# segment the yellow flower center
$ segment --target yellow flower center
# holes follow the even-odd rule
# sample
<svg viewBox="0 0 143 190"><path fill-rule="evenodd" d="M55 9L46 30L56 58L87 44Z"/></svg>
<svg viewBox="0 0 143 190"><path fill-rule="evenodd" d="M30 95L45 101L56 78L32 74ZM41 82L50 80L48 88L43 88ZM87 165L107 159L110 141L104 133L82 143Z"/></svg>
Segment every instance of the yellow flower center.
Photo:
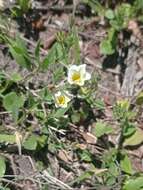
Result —
<svg viewBox="0 0 143 190"><path fill-rule="evenodd" d="M80 79L81 77L79 72L74 72L72 76L72 80L75 81L80 81Z"/></svg>
<svg viewBox="0 0 143 190"><path fill-rule="evenodd" d="M61 97L60 95L57 99L59 104L63 105L64 103L65 105L65 97L61 95Z"/></svg>

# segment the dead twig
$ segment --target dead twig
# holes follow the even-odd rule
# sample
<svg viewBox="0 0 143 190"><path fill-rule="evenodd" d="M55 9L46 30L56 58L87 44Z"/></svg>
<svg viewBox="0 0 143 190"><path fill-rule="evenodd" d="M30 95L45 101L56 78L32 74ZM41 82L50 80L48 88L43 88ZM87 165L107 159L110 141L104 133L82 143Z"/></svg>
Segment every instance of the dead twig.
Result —
<svg viewBox="0 0 143 190"><path fill-rule="evenodd" d="M21 183L14 182L14 181L3 178L0 178L1 183L2 182L6 182L5 183L13 185L17 187L23 188L23 185L19 184Z"/></svg>
<svg viewBox="0 0 143 190"><path fill-rule="evenodd" d="M52 176L51 176L45 169L39 177L46 181L48 183L50 183L59 187L60 187L61 190L73 190L73 188L71 188L71 187L60 180Z"/></svg>
<svg viewBox="0 0 143 190"><path fill-rule="evenodd" d="M39 10L51 11L55 11L58 12L56 11L61 12L71 13L73 10L73 5L68 5L62 6L58 5L52 6L43 6L39 5L41 6L36 5L35 9L36 7L36 11L37 10L41 11Z"/></svg>

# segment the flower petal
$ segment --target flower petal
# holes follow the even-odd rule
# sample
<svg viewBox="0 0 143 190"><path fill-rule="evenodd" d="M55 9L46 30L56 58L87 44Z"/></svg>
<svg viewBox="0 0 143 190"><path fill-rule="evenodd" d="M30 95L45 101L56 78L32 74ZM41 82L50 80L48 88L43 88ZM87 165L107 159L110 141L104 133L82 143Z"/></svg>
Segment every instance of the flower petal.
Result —
<svg viewBox="0 0 143 190"><path fill-rule="evenodd" d="M86 78L85 76L86 79L84 80L90 80L91 78L91 74L87 72L86 73Z"/></svg>
<svg viewBox="0 0 143 190"><path fill-rule="evenodd" d="M61 92L59 90L55 95L55 97L57 97L61 95Z"/></svg>
<svg viewBox="0 0 143 190"><path fill-rule="evenodd" d="M79 66L75 65L71 65L68 70L70 72L74 71L78 71L79 70Z"/></svg>
<svg viewBox="0 0 143 190"><path fill-rule="evenodd" d="M71 65L73 66L69 67L68 72L68 78L67 79L70 84L74 84L74 80L73 82L72 77L73 73L77 71L78 69L79 68L75 65Z"/></svg>
<svg viewBox="0 0 143 190"><path fill-rule="evenodd" d="M69 74L67 80L69 84L73 84L74 83L72 79L72 76L70 75Z"/></svg>
<svg viewBox="0 0 143 190"><path fill-rule="evenodd" d="M86 71L86 64L81 64L83 65L79 65L78 67L80 71L85 73Z"/></svg>
<svg viewBox="0 0 143 190"><path fill-rule="evenodd" d="M71 99L69 97L65 96L65 103L71 102L70 101Z"/></svg>
<svg viewBox="0 0 143 190"><path fill-rule="evenodd" d="M80 86L83 86L85 82L85 80L79 80L81 81L77 84Z"/></svg>

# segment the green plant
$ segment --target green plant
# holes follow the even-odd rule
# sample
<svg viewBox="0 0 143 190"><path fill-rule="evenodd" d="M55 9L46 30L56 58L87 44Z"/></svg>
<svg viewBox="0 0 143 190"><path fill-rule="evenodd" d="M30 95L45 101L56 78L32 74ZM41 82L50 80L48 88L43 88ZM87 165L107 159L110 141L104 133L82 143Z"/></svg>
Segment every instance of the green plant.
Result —
<svg viewBox="0 0 143 190"><path fill-rule="evenodd" d="M128 28L128 24L130 20L137 20L141 21L142 19L141 13L142 11L142 1L140 0L135 0L133 4L128 3L124 3L118 4L117 5L114 9L111 9L108 5L108 8L105 8L99 1L89 0L83 1L90 6L91 6L92 10L97 14L103 19L108 22L109 28L107 36L101 43L100 45L100 49L101 53L107 55L111 55L116 52L116 50L118 46L118 34L124 30L125 30Z"/></svg>
<svg viewBox="0 0 143 190"><path fill-rule="evenodd" d="M29 0L16 0L16 4L13 8L12 11L12 15L15 17L20 17L27 13L31 7L31 1Z"/></svg>

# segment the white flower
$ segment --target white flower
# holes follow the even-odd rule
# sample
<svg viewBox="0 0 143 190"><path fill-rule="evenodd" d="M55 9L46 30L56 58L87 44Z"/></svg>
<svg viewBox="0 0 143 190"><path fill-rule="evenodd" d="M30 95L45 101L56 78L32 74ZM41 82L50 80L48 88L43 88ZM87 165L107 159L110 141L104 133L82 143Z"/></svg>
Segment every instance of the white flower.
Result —
<svg viewBox="0 0 143 190"><path fill-rule="evenodd" d="M91 74L86 71L86 66L87 65L83 64L78 66L76 65L72 65L68 70L68 82L71 84L75 84L81 86L83 86L86 80L90 80L91 78Z"/></svg>
<svg viewBox="0 0 143 190"><path fill-rule="evenodd" d="M60 91L56 93L55 96L55 106L57 107L66 108L68 104L68 101L69 103L71 99L70 98L68 92L64 91L66 92L60 92Z"/></svg>

